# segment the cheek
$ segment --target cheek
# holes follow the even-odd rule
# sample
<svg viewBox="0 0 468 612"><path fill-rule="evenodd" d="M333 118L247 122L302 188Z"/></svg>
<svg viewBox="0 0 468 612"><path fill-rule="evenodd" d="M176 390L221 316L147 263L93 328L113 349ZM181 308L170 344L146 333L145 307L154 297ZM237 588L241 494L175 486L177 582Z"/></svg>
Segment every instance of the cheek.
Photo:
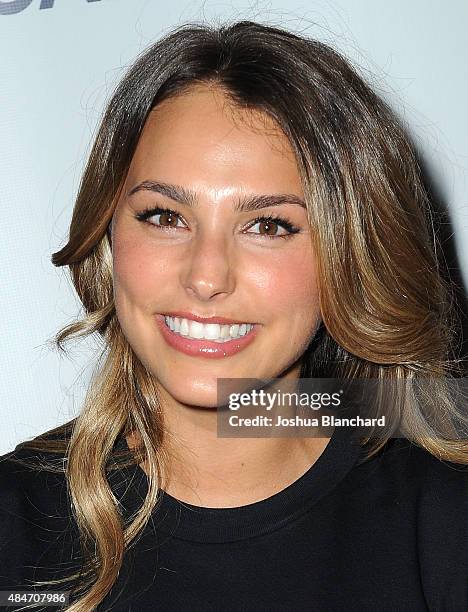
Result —
<svg viewBox="0 0 468 612"><path fill-rule="evenodd" d="M252 270L252 275L255 279L255 284L258 289L258 298L265 306L267 312L273 310L275 314L284 314L293 319L303 320L305 315L315 319L318 309L318 291L316 277L316 271L312 253L299 250L289 253L273 254L263 265L262 269Z"/></svg>
<svg viewBox="0 0 468 612"><path fill-rule="evenodd" d="M154 302L162 288L167 286L170 273L170 267L162 256L155 257L154 248L140 241L128 239L126 240L116 240L113 249L113 265L114 291L116 303L125 300L129 300L133 302L139 302L141 306L146 302Z"/></svg>

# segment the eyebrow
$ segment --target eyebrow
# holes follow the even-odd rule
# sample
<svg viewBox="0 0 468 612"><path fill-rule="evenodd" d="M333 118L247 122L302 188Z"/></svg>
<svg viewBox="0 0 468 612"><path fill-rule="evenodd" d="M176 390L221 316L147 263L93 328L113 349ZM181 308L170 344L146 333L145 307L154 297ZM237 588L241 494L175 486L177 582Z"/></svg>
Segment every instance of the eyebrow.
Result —
<svg viewBox="0 0 468 612"><path fill-rule="evenodd" d="M285 203L297 205L306 209L305 201L295 194L280 193L278 194L255 194L243 196L236 199L234 208L235 212L249 212L268 207L277 206ZM196 193L188 189L177 185L153 181L144 181L134 186L127 194L127 198L140 191L149 191L158 193L179 203L192 207L196 206L198 199Z"/></svg>

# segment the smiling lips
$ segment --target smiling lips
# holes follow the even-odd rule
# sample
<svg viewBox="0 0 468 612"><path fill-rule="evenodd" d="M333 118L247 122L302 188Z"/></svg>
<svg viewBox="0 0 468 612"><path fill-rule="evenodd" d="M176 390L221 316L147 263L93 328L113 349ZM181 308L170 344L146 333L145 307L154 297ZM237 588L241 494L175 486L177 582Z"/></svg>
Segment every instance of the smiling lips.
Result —
<svg viewBox="0 0 468 612"><path fill-rule="evenodd" d="M195 320L191 318L163 315L156 315L158 325L163 337L170 346L190 356L199 356L209 358L222 358L236 354L251 343L257 334L258 324L236 322L231 324L223 323L227 319L219 318L204 319L211 323L202 323L199 317Z"/></svg>

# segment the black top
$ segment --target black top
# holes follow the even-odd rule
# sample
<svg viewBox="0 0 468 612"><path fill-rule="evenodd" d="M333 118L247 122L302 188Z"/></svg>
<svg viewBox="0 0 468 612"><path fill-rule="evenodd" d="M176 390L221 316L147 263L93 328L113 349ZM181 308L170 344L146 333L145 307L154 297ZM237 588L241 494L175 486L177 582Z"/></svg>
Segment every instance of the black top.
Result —
<svg viewBox="0 0 468 612"><path fill-rule="evenodd" d="M161 612L338 611L459 612L468 610L468 467L441 461L405 439L391 439L375 458L362 462L363 450L345 428L337 428L321 456L304 475L280 492L264 500L236 508L205 508L183 503L164 492L144 532L127 552L118 580L97 611L139 612L156 610ZM0 464L0 590L29 587L31 581L63 576L78 566L79 552L76 527L71 517L64 476L25 469L12 462L10 452ZM136 465L112 474L110 484L126 513L139 508L147 490L146 474ZM116 447L128 448L122 436ZM21 450L14 454L31 456L31 451Z"/></svg>

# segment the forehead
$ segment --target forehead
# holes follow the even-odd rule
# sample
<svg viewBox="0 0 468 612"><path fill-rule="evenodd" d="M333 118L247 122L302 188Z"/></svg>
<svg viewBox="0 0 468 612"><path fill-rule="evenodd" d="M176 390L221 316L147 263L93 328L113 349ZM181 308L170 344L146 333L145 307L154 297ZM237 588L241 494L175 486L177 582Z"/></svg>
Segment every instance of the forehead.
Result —
<svg viewBox="0 0 468 612"><path fill-rule="evenodd" d="M242 108L235 104L219 87L197 86L180 95L165 100L152 110L142 131L129 171L129 181L154 179L177 183L187 182L193 184L205 181L222 185L240 181L257 189L269 191L279 188L298 189L300 181L295 157L290 142L276 122L263 111Z"/></svg>

